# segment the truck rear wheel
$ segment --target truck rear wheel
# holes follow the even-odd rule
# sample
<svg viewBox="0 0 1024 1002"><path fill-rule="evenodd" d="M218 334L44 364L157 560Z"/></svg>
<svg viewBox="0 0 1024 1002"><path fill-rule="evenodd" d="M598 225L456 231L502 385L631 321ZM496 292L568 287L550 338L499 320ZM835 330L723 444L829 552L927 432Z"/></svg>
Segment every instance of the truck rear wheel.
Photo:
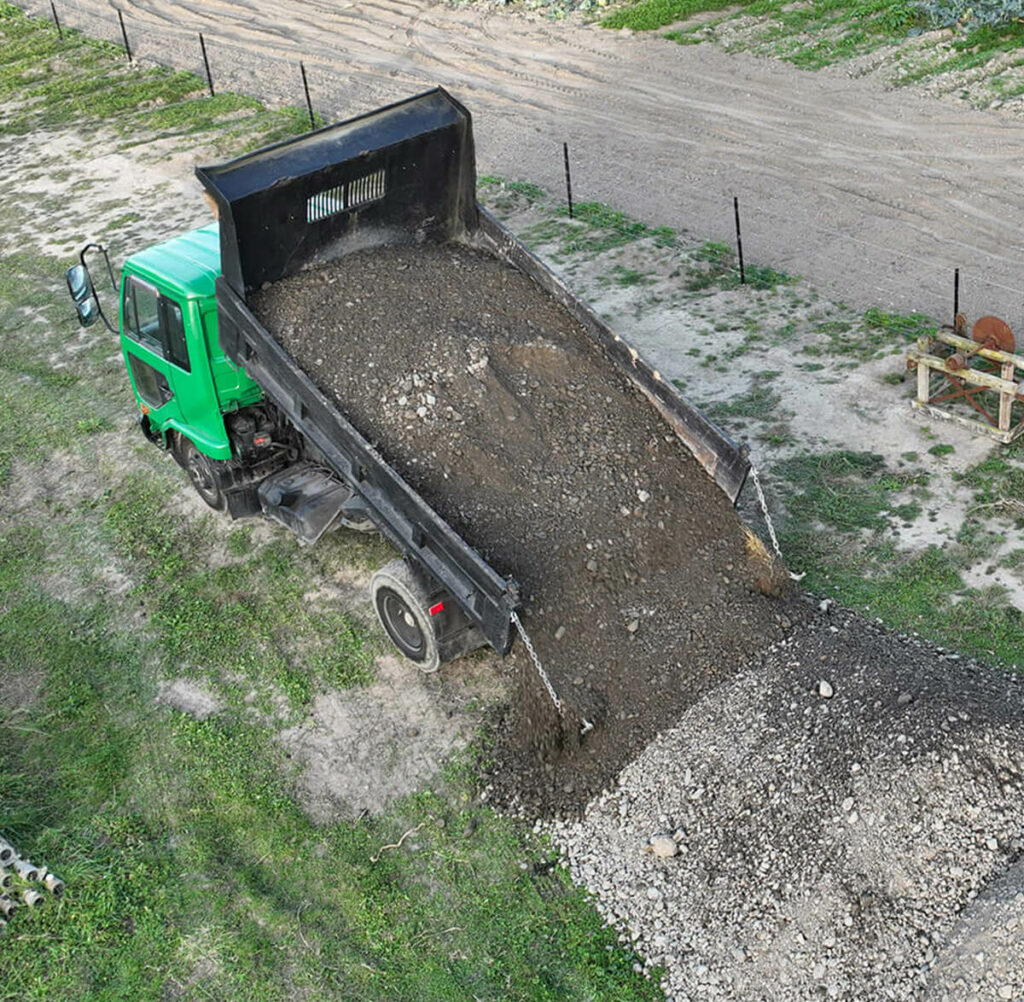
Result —
<svg viewBox="0 0 1024 1002"><path fill-rule="evenodd" d="M224 511L227 505L227 500L218 483L211 460L199 451L189 439L182 437L181 444L182 463L194 488L205 503L215 510Z"/></svg>
<svg viewBox="0 0 1024 1002"><path fill-rule="evenodd" d="M436 672L441 664L439 647L429 613L430 601L426 586L404 560L394 560L378 570L371 579L370 588L374 607L385 631L404 656L411 661L424 673Z"/></svg>

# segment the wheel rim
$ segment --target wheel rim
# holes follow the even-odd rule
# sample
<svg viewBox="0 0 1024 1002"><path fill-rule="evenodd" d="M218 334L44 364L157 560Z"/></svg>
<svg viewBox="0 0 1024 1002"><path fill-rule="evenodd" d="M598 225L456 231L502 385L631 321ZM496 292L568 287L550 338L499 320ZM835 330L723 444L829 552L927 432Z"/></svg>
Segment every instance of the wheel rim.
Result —
<svg viewBox="0 0 1024 1002"><path fill-rule="evenodd" d="M189 451L187 463L187 472L194 487L208 504L218 499L218 489L212 473L196 449L192 447Z"/></svg>
<svg viewBox="0 0 1024 1002"><path fill-rule="evenodd" d="M405 656L413 660L423 660L426 652L426 644L423 632L411 609L398 593L388 588L382 588L378 594L378 606L383 624L389 635Z"/></svg>

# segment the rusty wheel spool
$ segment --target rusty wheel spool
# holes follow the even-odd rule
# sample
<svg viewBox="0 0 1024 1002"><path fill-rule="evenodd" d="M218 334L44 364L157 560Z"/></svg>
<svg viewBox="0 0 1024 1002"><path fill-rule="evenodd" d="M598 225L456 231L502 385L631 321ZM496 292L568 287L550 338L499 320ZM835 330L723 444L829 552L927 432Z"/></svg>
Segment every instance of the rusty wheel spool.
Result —
<svg viewBox="0 0 1024 1002"><path fill-rule="evenodd" d="M994 316L985 316L977 320L972 329L972 338L982 348L1010 353L1015 352L1015 339L1010 327L1002 320Z"/></svg>

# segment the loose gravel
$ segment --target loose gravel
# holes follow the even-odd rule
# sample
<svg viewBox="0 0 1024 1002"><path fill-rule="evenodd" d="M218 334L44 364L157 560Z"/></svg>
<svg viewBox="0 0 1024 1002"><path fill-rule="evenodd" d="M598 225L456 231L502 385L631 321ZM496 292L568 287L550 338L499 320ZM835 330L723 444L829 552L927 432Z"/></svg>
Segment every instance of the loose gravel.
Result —
<svg viewBox="0 0 1024 1002"><path fill-rule="evenodd" d="M386 246L351 253L328 265L292 276L250 295L250 306L321 389L442 516L501 573L521 582L524 623L568 712L561 722L521 648L516 655L522 690L509 717L500 726L495 796L548 810L582 804L694 700L788 628L795 613L789 605L761 594L776 587L763 551L753 550L733 507L639 391L607 359L565 309L510 264L465 245ZM580 744L582 720L594 726Z"/></svg>
<svg viewBox="0 0 1024 1002"><path fill-rule="evenodd" d="M600 909L653 965L662 965L670 999L818 1000L1024 999L1024 883L1017 860L1024 847L1024 689L1020 679L911 638L896 635L843 610L831 609L772 647L737 676L706 695L619 774L617 782L589 803L582 819L557 821L548 826L577 880L595 893Z"/></svg>

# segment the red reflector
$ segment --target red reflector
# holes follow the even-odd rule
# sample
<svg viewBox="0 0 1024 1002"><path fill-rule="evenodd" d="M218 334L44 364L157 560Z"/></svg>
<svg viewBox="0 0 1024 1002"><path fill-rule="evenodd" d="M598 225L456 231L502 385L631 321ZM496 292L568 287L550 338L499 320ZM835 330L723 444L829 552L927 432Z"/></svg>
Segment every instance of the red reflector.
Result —
<svg viewBox="0 0 1024 1002"><path fill-rule="evenodd" d="M444 601L437 603L429 608L429 614L432 616L436 615L444 610Z"/></svg>
<svg viewBox="0 0 1024 1002"><path fill-rule="evenodd" d="M255 446L262 446L266 445L270 443L270 436L262 436L254 437L253 442Z"/></svg>

